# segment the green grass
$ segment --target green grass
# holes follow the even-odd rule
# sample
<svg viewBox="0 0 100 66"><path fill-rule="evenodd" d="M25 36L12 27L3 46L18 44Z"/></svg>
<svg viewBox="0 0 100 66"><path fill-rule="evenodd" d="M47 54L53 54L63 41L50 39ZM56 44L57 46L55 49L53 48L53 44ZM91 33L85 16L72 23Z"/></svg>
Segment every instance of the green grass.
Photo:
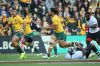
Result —
<svg viewBox="0 0 100 66"><path fill-rule="evenodd" d="M64 55L63 54L58 56L57 58L52 57L54 58L51 57L50 59L44 59L40 56L38 56L35 54L27 54L27 58L22 60L65 60L64 57ZM0 61L6 61L4 60L9 61L13 61L18 60L18 59L20 55L18 54L0 54ZM88 59L97 59L97 57L95 56L92 57Z"/></svg>
<svg viewBox="0 0 100 66"><path fill-rule="evenodd" d="M79 64L75 63L73 64L0 64L0 66L100 66L100 63L77 63Z"/></svg>
<svg viewBox="0 0 100 66"><path fill-rule="evenodd" d="M19 56L19 54L0 54L0 61L5 61L6 60L7 61L11 61L18 60ZM44 59L40 56L38 56L35 54L27 54L27 58L23 60L47 60L49 59ZM56 60L64 60L64 55L59 55L58 59L57 57ZM55 60L55 58L51 58L48 60Z"/></svg>
<svg viewBox="0 0 100 66"><path fill-rule="evenodd" d="M44 64L42 63L43 64L37 63L39 64L33 63L16 63L18 64L14 63L10 63L2 64L1 62L0 66L63 66L61 65L66 66L100 66L100 63L71 63L67 62L63 64L57 63L56 64L50 63L52 64L48 63ZM27 54L27 58L22 60L22 61L25 60L65 60L64 57L64 55L60 55L56 58L44 59L40 56L36 56L36 54ZM19 54L0 54L0 61L17 61L19 57ZM94 56L90 58L88 59L95 59L98 57Z"/></svg>

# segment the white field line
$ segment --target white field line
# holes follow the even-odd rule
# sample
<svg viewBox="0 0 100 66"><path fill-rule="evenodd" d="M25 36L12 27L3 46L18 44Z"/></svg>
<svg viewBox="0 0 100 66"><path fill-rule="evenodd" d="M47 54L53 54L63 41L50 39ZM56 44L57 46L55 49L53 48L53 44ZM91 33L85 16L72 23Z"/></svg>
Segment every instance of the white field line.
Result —
<svg viewBox="0 0 100 66"><path fill-rule="evenodd" d="M14 64L21 63L35 63L42 64L40 63L45 64L49 63L52 64L64 64L77 63L100 63L100 60L71 60L67 61L69 60L59 61L53 60L55 61L51 61L47 60L49 61L41 60L18 60L16 61L0 61L0 63L4 64L5 63L16 63Z"/></svg>

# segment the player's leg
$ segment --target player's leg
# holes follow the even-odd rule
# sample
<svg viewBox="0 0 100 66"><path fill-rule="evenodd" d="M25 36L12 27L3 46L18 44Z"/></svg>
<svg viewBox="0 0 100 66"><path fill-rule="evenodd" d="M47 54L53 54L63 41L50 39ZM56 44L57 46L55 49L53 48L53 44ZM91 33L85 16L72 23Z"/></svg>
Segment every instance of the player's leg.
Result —
<svg viewBox="0 0 100 66"><path fill-rule="evenodd" d="M29 44L31 44L31 50L33 54L34 50L36 50L38 54L37 55L37 56L41 54L39 54L40 52L38 48L39 47L34 46L33 41ZM31 33L32 38L34 36L40 36L41 37L39 32L35 31Z"/></svg>
<svg viewBox="0 0 100 66"><path fill-rule="evenodd" d="M100 58L100 53L94 44L91 43L91 48L96 55Z"/></svg>
<svg viewBox="0 0 100 66"><path fill-rule="evenodd" d="M24 36L24 40L22 42L24 45L29 46L33 54L35 48L39 53L39 51L35 46L34 48L33 41L33 36L40 35L38 32L34 32L27 34Z"/></svg>
<svg viewBox="0 0 100 66"><path fill-rule="evenodd" d="M95 36L96 37L95 41L100 45L100 31L98 31ZM99 60L100 58L100 51L99 53L97 49L94 45L93 47L94 51L97 55L98 57Z"/></svg>
<svg viewBox="0 0 100 66"><path fill-rule="evenodd" d="M87 55L87 59L89 55L88 51L89 53L89 50L93 50L99 58L100 56L100 54L95 46L94 41L93 43L92 39L95 40L99 45L100 43L100 39L99 41L100 37L100 30L99 32L92 34L91 34L87 37L92 37L90 38L89 38L88 42L89 40L89 44L87 44L87 52L88 50Z"/></svg>
<svg viewBox="0 0 100 66"><path fill-rule="evenodd" d="M96 40L99 45L100 45L100 32L99 30L96 34Z"/></svg>
<svg viewBox="0 0 100 66"><path fill-rule="evenodd" d="M51 39L49 43L49 46L47 56L42 57L45 58L49 58L52 50L56 45L57 44L56 41L57 39L55 35L51 35Z"/></svg>
<svg viewBox="0 0 100 66"><path fill-rule="evenodd" d="M54 46L53 49L54 49L55 57L58 57L57 50L57 46Z"/></svg>
<svg viewBox="0 0 100 66"><path fill-rule="evenodd" d="M88 33L86 38L86 42L87 46L86 49L87 51L85 55L86 55L86 58L87 60L90 54L92 49L91 46L92 44L91 43L93 39L93 34L89 33Z"/></svg>
<svg viewBox="0 0 100 66"><path fill-rule="evenodd" d="M58 42L60 47L62 48L66 48L71 46L75 43L73 42L66 42L66 34L65 36L64 32L60 33L59 34L57 33L54 34L57 36L57 42Z"/></svg>
<svg viewBox="0 0 100 66"><path fill-rule="evenodd" d="M87 60L91 52L92 48L91 49L91 44L89 44L89 46L88 44L86 48L85 48L87 52L85 53L86 57Z"/></svg>
<svg viewBox="0 0 100 66"><path fill-rule="evenodd" d="M52 50L56 45L57 43L56 44L57 40L56 42L57 39L55 35L51 35L51 38L49 44L48 51L47 55L43 56L43 58L49 58ZM56 51L55 55L57 53Z"/></svg>
<svg viewBox="0 0 100 66"><path fill-rule="evenodd" d="M51 51L50 52L52 51L53 48L55 54L55 57L57 57L57 46L56 45L58 43L56 41L57 40L57 37L54 35L51 36L51 41L50 41L50 44L51 44ZM54 40L54 41L53 40ZM52 42L53 41L53 42Z"/></svg>
<svg viewBox="0 0 100 66"><path fill-rule="evenodd" d="M91 46L90 42L92 41L92 34L90 33L88 33L86 39L86 45L87 43L86 51L87 49L86 56L86 60L88 58L91 52Z"/></svg>
<svg viewBox="0 0 100 66"><path fill-rule="evenodd" d="M17 34L13 36L12 40L12 44L14 47L14 49L15 47L17 51L20 55L20 59L23 59L25 55L25 52L21 49L20 44L20 36L21 36L18 32Z"/></svg>
<svg viewBox="0 0 100 66"><path fill-rule="evenodd" d="M60 47L62 48L66 48L74 45L76 42L75 43L73 42L66 42L63 40L59 40L56 42L58 42Z"/></svg>
<svg viewBox="0 0 100 66"><path fill-rule="evenodd" d="M92 49L94 53L98 56L100 56L100 54L95 46L92 41L91 42L86 48L87 52L86 53L86 58L87 60L91 52Z"/></svg>
<svg viewBox="0 0 100 66"><path fill-rule="evenodd" d="M16 35L14 36L13 36L12 40L12 44L15 49L16 47L17 52L21 54L22 52L23 54L23 52L19 44L19 39Z"/></svg>
<svg viewBox="0 0 100 66"><path fill-rule="evenodd" d="M98 59L100 59L100 52L97 51L96 54L98 55ZM100 46L100 40L99 40L97 42Z"/></svg>
<svg viewBox="0 0 100 66"><path fill-rule="evenodd" d="M92 34L88 32L86 39L86 41L87 47L93 39L92 40L93 36Z"/></svg>

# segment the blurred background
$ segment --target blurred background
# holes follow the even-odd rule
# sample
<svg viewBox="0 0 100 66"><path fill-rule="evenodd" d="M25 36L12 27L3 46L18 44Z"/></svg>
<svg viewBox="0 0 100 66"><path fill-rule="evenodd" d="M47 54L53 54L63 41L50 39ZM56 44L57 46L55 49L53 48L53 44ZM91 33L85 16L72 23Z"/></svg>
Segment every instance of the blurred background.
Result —
<svg viewBox="0 0 100 66"><path fill-rule="evenodd" d="M52 22L51 18L49 14L51 13L49 9L53 7L58 9L59 13L59 15L58 13L60 19L61 19L62 24L65 30L65 34L68 35L86 35L87 30L88 32L88 27L86 25L86 21L85 14L86 12L90 12L97 18L99 26L100 26L100 2L99 2L100 0L0 0L0 36L8 36L13 35L14 29L10 27L5 28L6 26L9 22L9 17L11 17L11 10L12 8L16 8L17 9L17 13L24 19L26 16L28 12L29 16L30 14L32 19L32 24L35 23L32 27L34 31L35 30L39 32L43 29L43 27L47 26L47 25L52 23ZM34 28L34 25L38 27L36 28Z"/></svg>

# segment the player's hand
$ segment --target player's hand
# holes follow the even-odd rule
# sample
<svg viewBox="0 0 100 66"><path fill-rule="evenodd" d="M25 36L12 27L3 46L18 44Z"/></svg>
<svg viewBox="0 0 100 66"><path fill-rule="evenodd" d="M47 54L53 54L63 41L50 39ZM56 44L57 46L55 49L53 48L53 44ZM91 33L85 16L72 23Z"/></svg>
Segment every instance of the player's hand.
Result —
<svg viewBox="0 0 100 66"><path fill-rule="evenodd" d="M43 30L47 30L47 27L43 27Z"/></svg>
<svg viewBox="0 0 100 66"><path fill-rule="evenodd" d="M41 34L44 34L45 32L45 30L41 30Z"/></svg>
<svg viewBox="0 0 100 66"><path fill-rule="evenodd" d="M78 42L73 42L74 46L77 46L75 47L79 46L79 43Z"/></svg>

